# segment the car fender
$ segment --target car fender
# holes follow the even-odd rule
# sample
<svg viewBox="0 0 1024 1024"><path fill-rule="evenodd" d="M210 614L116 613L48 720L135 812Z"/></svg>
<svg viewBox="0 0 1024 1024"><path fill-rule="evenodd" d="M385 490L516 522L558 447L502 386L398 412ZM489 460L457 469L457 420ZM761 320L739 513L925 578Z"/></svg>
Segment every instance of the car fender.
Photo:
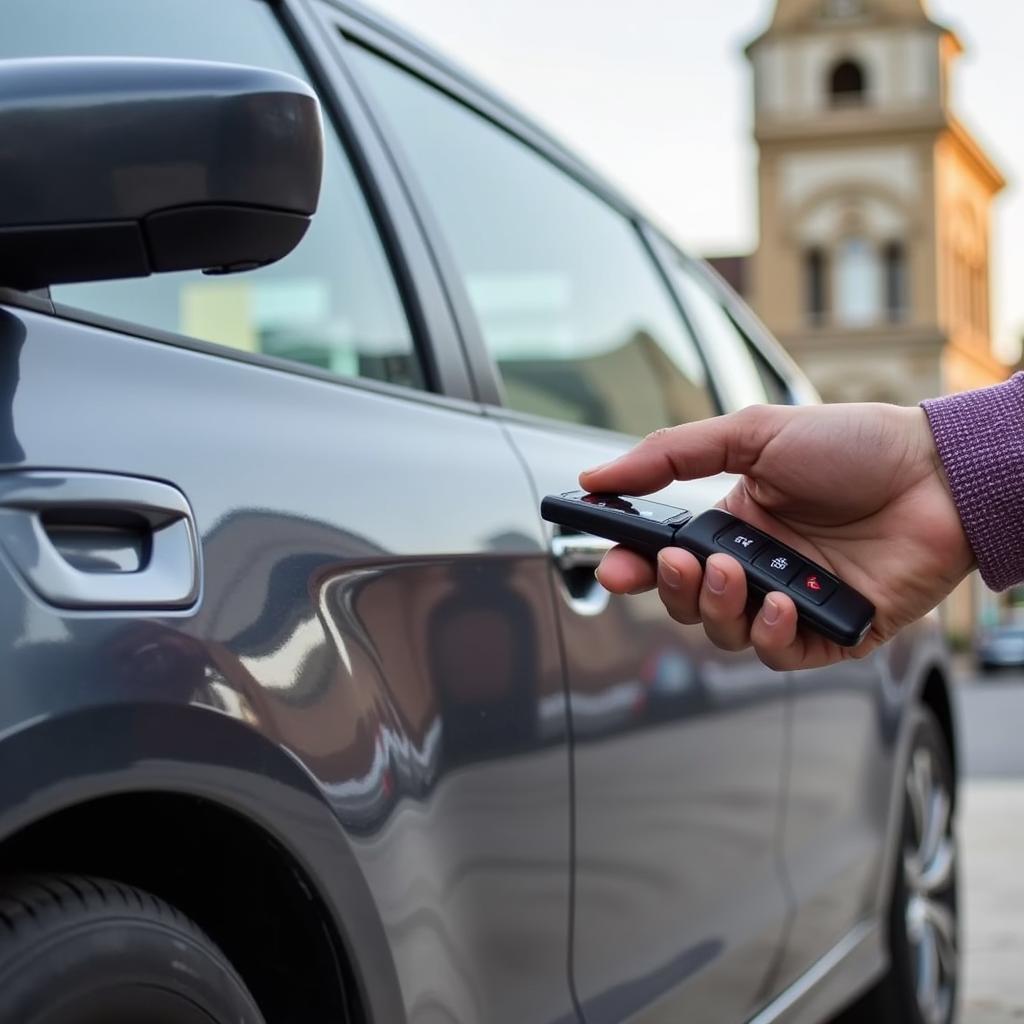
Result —
<svg viewBox="0 0 1024 1024"><path fill-rule="evenodd" d="M300 869L334 926L335 935L359 982L370 1019L400 1024L406 1020L394 963L373 898L340 824L312 778L292 754L246 724L222 713L196 705L140 703L91 707L65 715L32 720L0 737L0 845L23 829L59 811L98 798L127 793L161 792L196 796L238 813L273 837Z"/></svg>

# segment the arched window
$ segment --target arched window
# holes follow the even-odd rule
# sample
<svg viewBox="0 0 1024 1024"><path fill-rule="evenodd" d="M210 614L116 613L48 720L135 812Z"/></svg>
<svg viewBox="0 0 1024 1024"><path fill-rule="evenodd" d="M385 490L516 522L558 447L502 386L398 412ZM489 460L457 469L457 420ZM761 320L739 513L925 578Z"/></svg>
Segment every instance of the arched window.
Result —
<svg viewBox="0 0 1024 1024"><path fill-rule="evenodd" d="M907 278L904 246L899 241L891 241L884 247L883 256L885 275L886 312L889 320L895 322L904 319L908 308L907 291Z"/></svg>
<svg viewBox="0 0 1024 1024"><path fill-rule="evenodd" d="M840 61L833 67L829 80L830 99L833 106L858 104L864 102L866 86L865 76L862 66L857 62L848 58Z"/></svg>
<svg viewBox="0 0 1024 1024"><path fill-rule="evenodd" d="M834 291L836 321L842 325L852 327L873 325L881 319L882 308L882 275L878 251L873 243L863 237L851 236L842 240L836 248L835 284Z"/></svg>
<svg viewBox="0 0 1024 1024"><path fill-rule="evenodd" d="M827 310L826 276L827 270L826 254L822 248L815 246L804 251L804 281L805 309L808 322L812 325L819 325L825 322Z"/></svg>

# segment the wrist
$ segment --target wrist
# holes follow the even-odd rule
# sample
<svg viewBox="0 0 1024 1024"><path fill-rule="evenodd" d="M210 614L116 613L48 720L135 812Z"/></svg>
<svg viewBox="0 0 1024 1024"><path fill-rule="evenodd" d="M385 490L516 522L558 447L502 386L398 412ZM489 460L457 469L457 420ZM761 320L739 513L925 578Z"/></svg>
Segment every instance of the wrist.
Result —
<svg viewBox="0 0 1024 1024"><path fill-rule="evenodd" d="M944 488L951 496L970 547L986 584L993 590L1002 590L1024 579L1024 479L1018 469L1024 461L1024 374L1019 374L999 385L922 402L938 459Z"/></svg>

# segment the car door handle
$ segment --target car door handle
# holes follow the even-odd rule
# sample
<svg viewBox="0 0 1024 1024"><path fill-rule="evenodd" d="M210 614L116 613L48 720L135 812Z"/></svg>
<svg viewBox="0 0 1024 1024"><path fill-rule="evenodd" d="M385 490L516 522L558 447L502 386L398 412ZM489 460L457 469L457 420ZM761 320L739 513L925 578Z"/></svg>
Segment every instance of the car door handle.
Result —
<svg viewBox="0 0 1024 1024"><path fill-rule="evenodd" d="M551 538L550 547L553 559L559 571L560 588L563 597L571 609L579 615L590 617L601 614L608 606L611 596L595 578L594 571L607 551L614 547L614 542L593 535L574 533L558 533Z"/></svg>
<svg viewBox="0 0 1024 1024"><path fill-rule="evenodd" d="M553 535L551 542L551 549L554 560L562 571L584 568L596 568L605 554L616 544L612 541L591 535L571 533Z"/></svg>
<svg viewBox="0 0 1024 1024"><path fill-rule="evenodd" d="M179 609L194 605L200 593L201 567L195 520L186 497L170 484L145 478L101 473L42 470L0 473L0 546L31 588L43 599L58 607L84 609Z"/></svg>

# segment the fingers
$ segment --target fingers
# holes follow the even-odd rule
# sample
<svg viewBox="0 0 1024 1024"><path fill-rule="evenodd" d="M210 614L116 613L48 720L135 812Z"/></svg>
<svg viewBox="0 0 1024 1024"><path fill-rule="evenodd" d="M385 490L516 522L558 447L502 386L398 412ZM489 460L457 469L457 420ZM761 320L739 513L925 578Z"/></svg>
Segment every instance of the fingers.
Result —
<svg viewBox="0 0 1024 1024"><path fill-rule="evenodd" d="M704 570L692 554L679 548L666 548L660 552L656 568L647 559L618 546L606 555L597 572L598 581L609 591L619 594L638 594L657 587L662 602L673 619L684 624L702 623L709 640L719 648L733 652L752 646L759 659L775 671L793 671L829 665L844 656L843 650L818 635L799 631L796 605L789 596L778 592L768 594L756 614L751 619L745 575L741 565L729 555L717 554L710 557ZM864 654L872 644L864 641ZM851 652L851 656L861 656L860 652Z"/></svg>
<svg viewBox="0 0 1024 1024"><path fill-rule="evenodd" d="M611 462L579 474L580 486L589 491L613 493L641 494L660 489L673 480L685 480L713 475L720 472L745 473L752 467L761 451L776 431L785 412L782 408L764 406L745 409L740 412L657 431L643 440L631 451Z"/></svg>
<svg viewBox="0 0 1024 1024"><path fill-rule="evenodd" d="M788 671L806 667L807 655L806 642L798 631L798 616L796 606L790 597L777 591L767 595L751 626L750 635L751 642L760 660L769 667L779 671Z"/></svg>
<svg viewBox="0 0 1024 1024"><path fill-rule="evenodd" d="M739 651L750 645L750 626L747 610L747 586L744 572L738 561L729 555L717 554L707 559L704 575L704 583L699 595L699 613L709 639L717 646L728 651Z"/></svg>
<svg viewBox="0 0 1024 1024"><path fill-rule="evenodd" d="M606 590L618 594L637 594L654 588L657 582L655 568L648 560L637 554L622 547L615 547L604 556L595 574L598 581Z"/></svg>
<svg viewBox="0 0 1024 1024"><path fill-rule="evenodd" d="M665 548L658 555L658 584L659 596L671 616L677 621L684 624L694 624L700 622L699 598L703 575L700 563L690 552L677 548Z"/></svg>

